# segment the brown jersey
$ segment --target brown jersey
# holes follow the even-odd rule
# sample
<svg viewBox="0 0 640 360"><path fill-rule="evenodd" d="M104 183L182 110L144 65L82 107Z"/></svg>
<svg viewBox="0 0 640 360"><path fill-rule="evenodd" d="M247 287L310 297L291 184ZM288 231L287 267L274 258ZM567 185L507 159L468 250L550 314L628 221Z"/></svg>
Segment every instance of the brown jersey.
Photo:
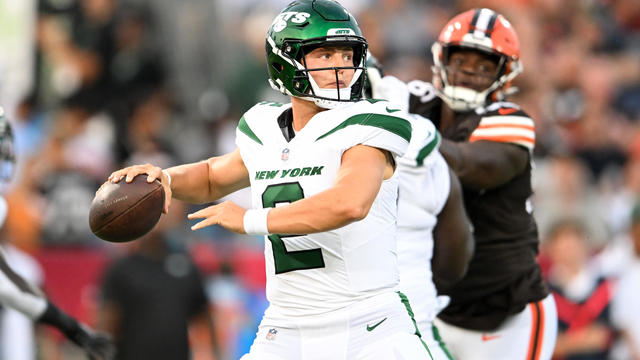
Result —
<svg viewBox="0 0 640 360"><path fill-rule="evenodd" d="M532 194L531 179L531 162L525 170L505 184L492 189L474 190L463 186L465 207L473 226L473 233L475 240L475 252L464 278L446 293L451 296L451 304L438 316L443 320L454 325L469 329L488 331L497 328L507 316L522 311L527 303L539 301L549 294L536 261L539 243L537 227L531 212L529 199ZM431 119L444 137L456 142L485 140L502 142L524 147L532 153L535 138L534 124L530 117L513 103L494 103L485 108L456 115L455 124L443 131L439 120L442 103L429 83L413 82L409 84L409 111Z"/></svg>

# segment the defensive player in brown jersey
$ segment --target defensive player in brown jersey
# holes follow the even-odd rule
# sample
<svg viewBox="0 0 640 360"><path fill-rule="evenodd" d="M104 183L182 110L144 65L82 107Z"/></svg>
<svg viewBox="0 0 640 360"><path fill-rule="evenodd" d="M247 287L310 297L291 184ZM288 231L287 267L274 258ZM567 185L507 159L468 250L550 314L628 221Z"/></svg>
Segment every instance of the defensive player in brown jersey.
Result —
<svg viewBox="0 0 640 360"><path fill-rule="evenodd" d="M474 228L475 252L464 278L445 293L451 297L450 305L439 314L436 324L452 355L460 359L549 359L553 351L557 330L557 315L554 301L543 281L536 259L539 241L537 229L529 199L532 194L531 180L532 156L535 140L535 123L518 105L505 101L512 80L522 71L517 35L509 22L501 15L489 9L473 9L457 15L446 24L432 50L434 63L432 84L416 80L406 84L391 76L381 78L370 68L373 96L389 100L409 111L431 119L443 137L440 151L459 178L463 186L466 209Z"/></svg>

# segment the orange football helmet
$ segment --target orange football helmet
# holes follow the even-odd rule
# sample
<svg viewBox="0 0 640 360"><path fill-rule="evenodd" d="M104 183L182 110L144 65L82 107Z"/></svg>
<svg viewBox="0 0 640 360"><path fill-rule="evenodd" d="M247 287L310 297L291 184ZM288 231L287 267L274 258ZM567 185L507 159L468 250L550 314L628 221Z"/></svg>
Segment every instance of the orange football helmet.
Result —
<svg viewBox="0 0 640 360"><path fill-rule="evenodd" d="M509 22L501 15L490 9L483 8L470 10L457 15L448 22L440 33L438 41L432 45L433 65L433 83L442 99L455 111L467 111L485 105L490 102L504 99L511 81L522 72L522 65L519 58L519 43L517 35ZM497 75L495 79L489 87L482 91L477 91L464 87L451 85L447 77L447 62L452 47L476 50L499 58Z"/></svg>

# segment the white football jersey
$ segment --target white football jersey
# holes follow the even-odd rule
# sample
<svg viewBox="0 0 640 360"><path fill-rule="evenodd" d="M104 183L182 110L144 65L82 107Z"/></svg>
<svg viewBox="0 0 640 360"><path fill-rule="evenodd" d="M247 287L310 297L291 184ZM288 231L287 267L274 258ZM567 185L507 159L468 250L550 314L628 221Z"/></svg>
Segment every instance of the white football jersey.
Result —
<svg viewBox="0 0 640 360"><path fill-rule="evenodd" d="M399 280L396 253L396 232L398 177L397 172L389 179L385 180L366 218L338 229L321 233L293 236L273 234L265 237L265 247L267 286L267 297L271 305L267 311L270 317L316 315L341 308L368 297L392 290ZM277 207L325 191L333 186L344 152L355 145L361 144L387 150L397 157L406 151L411 134L411 126L404 113L390 108L386 102L361 101L318 113L288 142L282 133L277 118L292 105L267 102L260 103L245 113L238 126L235 140L250 176L253 208Z"/></svg>
<svg viewBox="0 0 640 360"><path fill-rule="evenodd" d="M448 165L438 150L440 142L440 136L434 124L429 120L419 115L411 114L412 132L411 142L405 155L397 161L400 178L398 228L398 260L401 279L399 289L408 296L413 309L415 318L421 331L430 331L431 323L443 306L438 300L435 286L432 279L431 262L433 251L433 231L437 221L437 217L447 201L450 189L450 181ZM419 81L413 81L407 84L392 76L386 76L377 81L373 89L375 96L389 101L404 110L409 111L410 95L419 96L421 102L429 102L437 96L433 85Z"/></svg>
<svg viewBox="0 0 640 360"><path fill-rule="evenodd" d="M431 262L433 251L433 230L436 224L438 215L447 201L450 189L450 181L447 163L439 152L440 136L431 121L418 115L412 115L411 122L413 128L411 142L405 155L398 160L398 170L400 177L398 212L398 253L400 277L400 290L407 295L412 306L415 318L422 332L430 328L430 323L441 309L438 303L436 290L432 280Z"/></svg>

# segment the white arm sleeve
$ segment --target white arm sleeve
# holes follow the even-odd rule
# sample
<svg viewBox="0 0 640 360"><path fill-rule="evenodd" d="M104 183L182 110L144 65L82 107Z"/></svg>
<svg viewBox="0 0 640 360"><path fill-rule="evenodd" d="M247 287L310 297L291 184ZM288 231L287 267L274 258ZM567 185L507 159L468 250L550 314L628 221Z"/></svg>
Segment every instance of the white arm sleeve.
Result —
<svg viewBox="0 0 640 360"><path fill-rule="evenodd" d="M28 283L11 269L7 263L3 251L0 250L0 304L17 310L23 313L30 318L34 320L38 319L44 312L47 305L47 301L45 297L41 295L40 291Z"/></svg>
<svg viewBox="0 0 640 360"><path fill-rule="evenodd" d="M30 318L34 320L38 319L46 309L47 303L45 299L28 292L21 290L4 272L0 272L0 303L5 306L13 308L23 313Z"/></svg>

